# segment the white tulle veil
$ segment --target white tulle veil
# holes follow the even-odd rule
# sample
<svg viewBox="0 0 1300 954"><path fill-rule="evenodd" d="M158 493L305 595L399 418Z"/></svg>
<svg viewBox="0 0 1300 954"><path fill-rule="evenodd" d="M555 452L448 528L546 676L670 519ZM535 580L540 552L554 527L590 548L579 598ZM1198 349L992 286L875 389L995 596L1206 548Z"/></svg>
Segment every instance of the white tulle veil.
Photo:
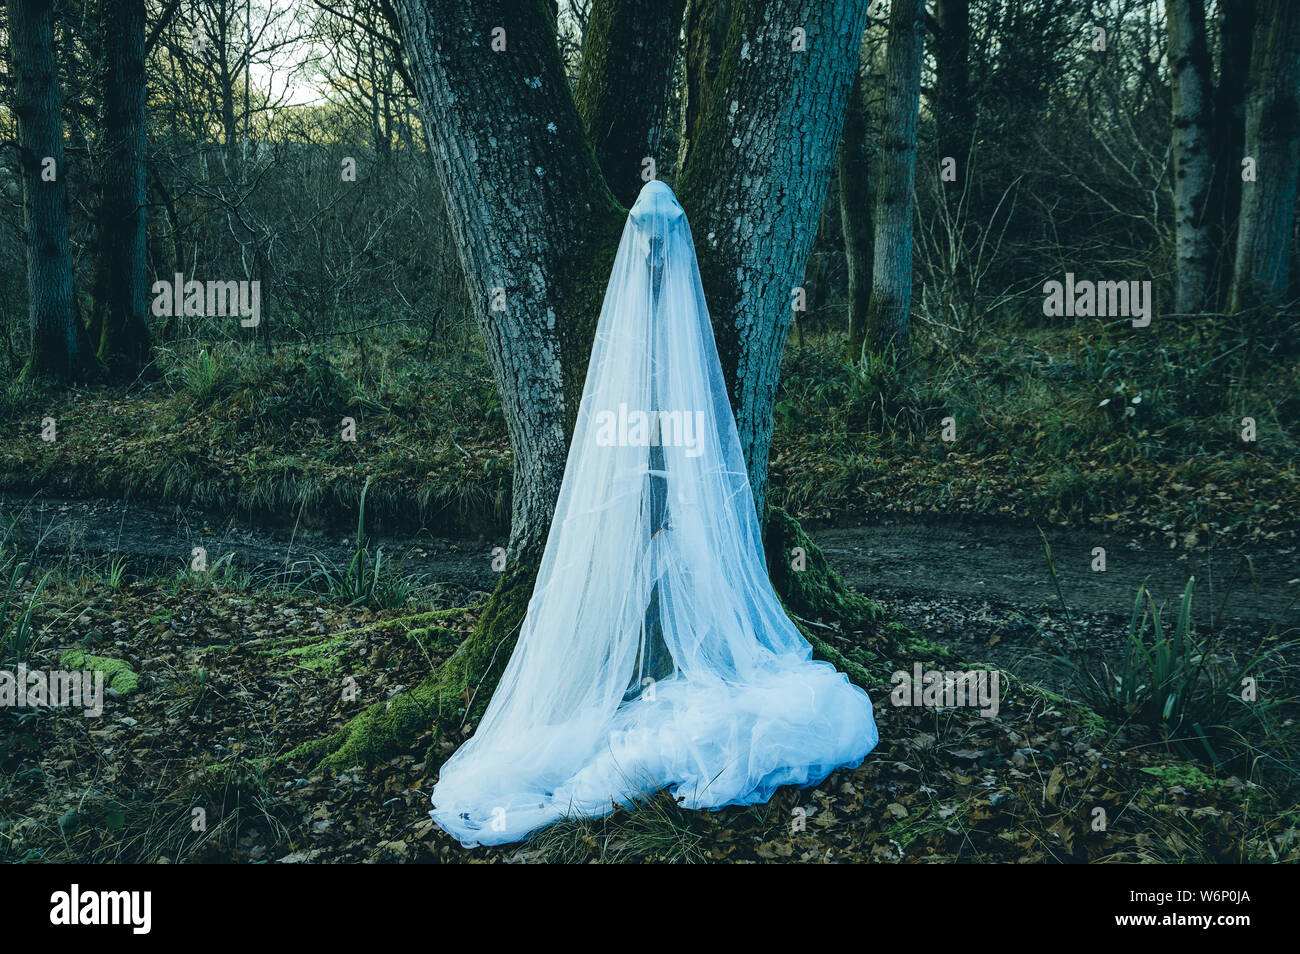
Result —
<svg viewBox="0 0 1300 954"><path fill-rule="evenodd" d="M810 647L784 613L767 575L755 508L709 320L688 222L670 188L655 181L645 185L627 220L603 304L561 490L535 587L517 644L477 730L443 767L432 795L436 823L468 845L513 842L562 817L605 815L613 807L667 788L688 808L709 808L765 801L779 785L817 783L838 766L858 764L878 741L869 697L826 663L812 661Z"/></svg>

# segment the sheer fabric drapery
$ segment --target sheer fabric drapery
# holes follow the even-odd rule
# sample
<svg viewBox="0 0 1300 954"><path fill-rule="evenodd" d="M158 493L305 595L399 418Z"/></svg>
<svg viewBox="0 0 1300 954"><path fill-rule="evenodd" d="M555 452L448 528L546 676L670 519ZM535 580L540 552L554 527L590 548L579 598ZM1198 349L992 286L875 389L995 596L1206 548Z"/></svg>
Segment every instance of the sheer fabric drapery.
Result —
<svg viewBox="0 0 1300 954"><path fill-rule="evenodd" d="M563 817L596 816L667 787L685 807L708 808L765 801L779 785L817 783L837 767L858 764L878 741L870 699L829 664L812 660L810 647L785 614L768 578L751 489L722 375L686 215L668 186L653 181L645 186L628 216L602 307L562 486L535 587L516 646L478 728L443 767L432 795L436 823L468 845L514 842Z"/></svg>

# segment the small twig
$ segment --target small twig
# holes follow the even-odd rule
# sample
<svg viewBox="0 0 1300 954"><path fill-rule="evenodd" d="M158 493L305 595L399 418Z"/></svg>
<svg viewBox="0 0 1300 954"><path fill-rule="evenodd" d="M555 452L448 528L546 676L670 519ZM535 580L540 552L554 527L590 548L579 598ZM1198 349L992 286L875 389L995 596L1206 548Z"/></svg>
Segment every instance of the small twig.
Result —
<svg viewBox="0 0 1300 954"><path fill-rule="evenodd" d="M840 631L837 627L827 624L808 620L791 613L789 615L795 620L806 625L838 633Z"/></svg>

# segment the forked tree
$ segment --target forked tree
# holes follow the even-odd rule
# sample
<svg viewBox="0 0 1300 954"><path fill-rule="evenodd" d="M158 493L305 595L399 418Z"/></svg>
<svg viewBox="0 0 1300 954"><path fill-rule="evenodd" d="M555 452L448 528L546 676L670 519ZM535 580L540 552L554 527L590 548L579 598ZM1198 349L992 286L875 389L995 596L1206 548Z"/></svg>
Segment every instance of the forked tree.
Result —
<svg viewBox="0 0 1300 954"><path fill-rule="evenodd" d="M424 116L433 164L446 198L454 239L502 404L515 460L508 564L472 635L426 681L405 696L364 712L333 737L305 746L294 754L340 766L376 761L451 713L482 710L511 651L528 601L559 490L599 309L626 214L615 195L634 195L641 184L639 162L628 168L627 156L654 139L644 128L625 133L636 148L601 144L612 116L652 116L663 107L645 107L644 70L603 70L608 84L602 96L583 100L584 115L569 91L556 42L554 14L541 0L395 0L397 23ZM707 103L696 102L695 129L676 186L689 215L720 355L756 502L762 513L775 393L792 304L814 236L866 18L867 0L734 0ZM582 71L631 60L650 50L675 47L681 23L663 15L657 37L609 29L587 36ZM634 0L594 0L592 22L621 23ZM717 21L696 15L692 22L709 24L711 36L687 36L688 47L716 52ZM673 57L656 57L665 77L650 84L665 95ZM611 167L602 169L593 141Z"/></svg>

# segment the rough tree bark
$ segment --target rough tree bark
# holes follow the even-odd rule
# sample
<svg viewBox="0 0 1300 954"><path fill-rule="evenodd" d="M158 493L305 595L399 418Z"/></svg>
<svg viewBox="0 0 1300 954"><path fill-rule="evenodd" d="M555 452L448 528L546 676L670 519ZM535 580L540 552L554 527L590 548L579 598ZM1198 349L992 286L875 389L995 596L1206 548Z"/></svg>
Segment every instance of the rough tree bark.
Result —
<svg viewBox="0 0 1300 954"><path fill-rule="evenodd" d="M615 197L625 207L631 206L644 183L642 178L643 162L648 156L658 165L664 162L660 149L685 0L595 0L590 13L575 98L602 172Z"/></svg>
<svg viewBox="0 0 1300 954"><path fill-rule="evenodd" d="M886 59L887 87L876 196L873 277L866 322L866 350L875 355L891 354L905 360L910 350L909 316L912 288L912 228L925 0L893 0L890 9L888 44Z"/></svg>
<svg viewBox="0 0 1300 954"><path fill-rule="evenodd" d="M1286 0L1260 0L1248 86L1245 153L1256 160L1256 181L1243 183L1231 303L1233 312L1257 306L1275 307L1286 301L1300 159L1300 15Z"/></svg>
<svg viewBox="0 0 1300 954"><path fill-rule="evenodd" d="M872 286L873 248L874 233L872 217L872 187L867 105L865 101L865 86L860 68L855 75L850 95L846 104L841 146L838 160L840 212L848 276L849 310L847 356L852 363L860 360L865 339L866 314Z"/></svg>
<svg viewBox="0 0 1300 954"><path fill-rule="evenodd" d="M1212 141L1215 147L1214 171L1211 189L1212 239L1216 251L1215 300L1217 304L1226 304L1234 259L1237 222L1241 201L1241 160L1244 154L1245 110L1245 93L1250 61L1255 17L1256 0L1219 0L1219 73L1214 93Z"/></svg>
<svg viewBox="0 0 1300 954"><path fill-rule="evenodd" d="M1173 186L1176 254L1176 309L1181 314L1201 313L1208 306L1214 255L1211 227L1210 202L1214 152L1210 139L1211 103L1210 61L1207 44L1203 0L1164 0L1169 34L1167 53L1171 77L1172 103L1172 142L1174 162Z"/></svg>
<svg viewBox="0 0 1300 954"><path fill-rule="evenodd" d="M603 179L569 92L556 48L554 25L545 6L531 0L400 0L396 3L405 47L425 118L433 164L440 181L479 330L485 342L515 455L510 552L512 561L524 564L540 559L560 483L596 320L624 216ZM504 29L504 50L493 51L493 30Z"/></svg>
<svg viewBox="0 0 1300 954"><path fill-rule="evenodd" d="M84 376L92 366L85 331L76 314L73 292L63 156L62 108L53 35L53 0L8 0L8 24L12 69L15 81L15 114L18 119L26 237L31 354L23 375L46 375L67 380Z"/></svg>
<svg viewBox="0 0 1300 954"><path fill-rule="evenodd" d="M104 0L102 7L106 60L104 84L105 108L105 158L97 270L104 274L102 329L97 354L115 380L132 380L151 364L151 345L147 317L146 235L145 0Z"/></svg>
<svg viewBox="0 0 1300 954"><path fill-rule="evenodd" d="M965 182L973 125L973 104L970 93L969 68L970 36L969 0L937 0L934 7L935 37L935 54L937 81L935 111L939 156L956 158L956 179L945 184L958 188Z"/></svg>
<svg viewBox="0 0 1300 954"><path fill-rule="evenodd" d="M792 317L792 290L801 283L838 142L867 12L867 0L809 4L800 0L736 0L722 63L708 109L679 180L678 194L689 216L724 373L759 514L763 514L772 426L772 411L784 345ZM795 50L795 28L803 30L805 49Z"/></svg>

